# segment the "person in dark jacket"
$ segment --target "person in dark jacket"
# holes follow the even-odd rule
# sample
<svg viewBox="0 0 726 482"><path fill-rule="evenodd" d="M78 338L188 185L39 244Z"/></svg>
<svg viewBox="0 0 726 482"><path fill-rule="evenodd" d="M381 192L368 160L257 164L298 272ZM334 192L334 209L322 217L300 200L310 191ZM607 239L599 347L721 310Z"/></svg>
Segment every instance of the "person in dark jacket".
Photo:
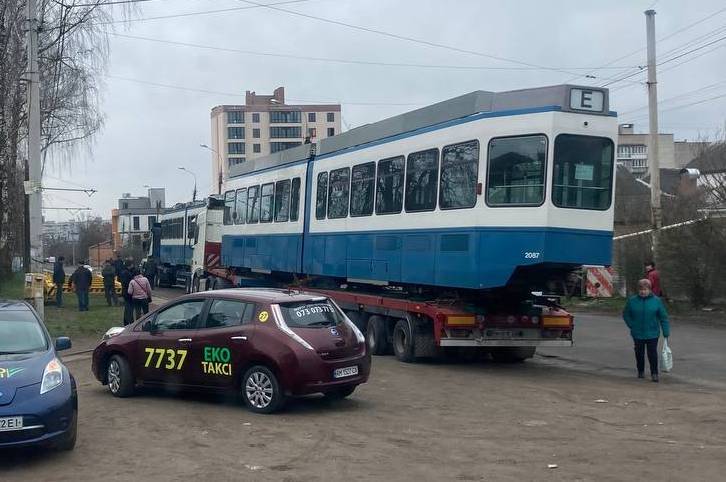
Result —
<svg viewBox="0 0 726 482"><path fill-rule="evenodd" d="M153 256L149 256L145 264L144 269L144 276L148 279L151 289L154 289L155 285L155 281L157 273L157 264L156 260Z"/></svg>
<svg viewBox="0 0 726 482"><path fill-rule="evenodd" d="M55 262L53 268L53 282L56 287L56 306L60 309L62 306L63 286L64 286L66 277L63 264L64 264L64 256L59 256Z"/></svg>
<svg viewBox="0 0 726 482"><path fill-rule="evenodd" d="M644 278L638 282L638 294L630 297L625 306L623 313L623 318L629 329L633 338L637 369L639 378L643 378L645 365L644 360L646 348L650 367L652 382L659 382L658 359L658 343L661 332L666 340L670 335L670 329L667 311L661 299L653 294L650 281Z"/></svg>
<svg viewBox="0 0 726 482"><path fill-rule="evenodd" d="M123 322L124 326L134 322L133 311L133 301L131 295L128 294L128 288L131 280L133 279L132 268L129 264L122 264L122 269L118 273L119 280L122 285L122 294L124 302L124 307Z"/></svg>
<svg viewBox="0 0 726 482"><path fill-rule="evenodd" d="M71 276L69 280L69 285L74 288L78 299L78 303L79 311L89 311L89 291L92 281L92 274L85 266L85 262L80 262L79 266Z"/></svg>
<svg viewBox="0 0 726 482"><path fill-rule="evenodd" d="M110 260L107 260L104 264L102 271L103 280L104 284L104 290L105 296L108 306L118 306L118 300L115 289L115 280L116 272L114 268L111 264Z"/></svg>

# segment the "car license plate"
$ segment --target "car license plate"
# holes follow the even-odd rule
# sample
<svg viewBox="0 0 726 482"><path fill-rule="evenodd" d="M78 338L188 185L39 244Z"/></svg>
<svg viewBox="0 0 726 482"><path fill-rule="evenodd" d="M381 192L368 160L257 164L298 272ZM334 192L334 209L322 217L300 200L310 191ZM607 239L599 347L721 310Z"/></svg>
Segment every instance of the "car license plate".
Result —
<svg viewBox="0 0 726 482"><path fill-rule="evenodd" d="M23 428L23 416L17 416L13 417L0 418L0 431L8 431L17 430Z"/></svg>
<svg viewBox="0 0 726 482"><path fill-rule="evenodd" d="M334 370L334 375L333 373L334 378L342 378L357 375L358 373L358 366L350 366L352 367L339 368Z"/></svg>

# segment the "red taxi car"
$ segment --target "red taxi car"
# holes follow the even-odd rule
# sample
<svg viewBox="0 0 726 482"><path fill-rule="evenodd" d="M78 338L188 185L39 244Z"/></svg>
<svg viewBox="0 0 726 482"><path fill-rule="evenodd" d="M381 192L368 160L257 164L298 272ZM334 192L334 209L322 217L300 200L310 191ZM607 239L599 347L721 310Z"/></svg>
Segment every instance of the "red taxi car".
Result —
<svg viewBox="0 0 726 482"><path fill-rule="evenodd" d="M358 384L366 383L369 375L371 359L363 335L331 299L319 295L295 291L271 289L228 289L186 295L172 301L129 326L110 329L93 352L92 369L96 378L108 387L113 395L123 397L132 395L138 383L207 388L217 390L239 390L248 408L254 412L269 413L282 407L287 397L319 393L331 398L343 398L352 394Z"/></svg>

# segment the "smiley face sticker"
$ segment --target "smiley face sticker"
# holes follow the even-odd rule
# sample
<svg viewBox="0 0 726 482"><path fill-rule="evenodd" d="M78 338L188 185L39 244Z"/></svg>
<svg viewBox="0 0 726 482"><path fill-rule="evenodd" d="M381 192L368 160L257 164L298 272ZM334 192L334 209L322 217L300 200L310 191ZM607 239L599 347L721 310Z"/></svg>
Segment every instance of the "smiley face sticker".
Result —
<svg viewBox="0 0 726 482"><path fill-rule="evenodd" d="M266 311L261 311L258 316L258 320L263 323L267 321L269 317L269 313Z"/></svg>

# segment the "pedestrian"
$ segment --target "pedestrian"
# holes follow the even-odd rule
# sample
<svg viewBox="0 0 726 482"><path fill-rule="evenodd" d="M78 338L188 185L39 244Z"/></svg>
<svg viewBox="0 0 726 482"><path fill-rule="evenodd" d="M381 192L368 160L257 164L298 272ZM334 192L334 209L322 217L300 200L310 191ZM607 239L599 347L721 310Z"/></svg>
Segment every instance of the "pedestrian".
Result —
<svg viewBox="0 0 726 482"><path fill-rule="evenodd" d="M645 354L646 348L652 382L659 382L658 359L658 343L661 332L666 340L670 335L670 329L667 311L661 299L653 294L651 284L648 279L641 279L638 283L638 294L630 297L625 306L623 313L623 318L629 329L634 343L634 347L638 378L644 378L645 360Z"/></svg>
<svg viewBox="0 0 726 482"><path fill-rule="evenodd" d="M132 296L135 319L139 319L143 314L147 314L149 311L149 304L151 301L151 287L148 279L139 271L135 271L134 276L129 285L128 292Z"/></svg>
<svg viewBox="0 0 726 482"><path fill-rule="evenodd" d="M150 284L152 290L156 287L155 282L157 274L157 265L156 260L153 256L149 256L145 264L144 269L144 274L148 280Z"/></svg>
<svg viewBox="0 0 726 482"><path fill-rule="evenodd" d="M92 280L91 272L85 267L85 263L81 261L69 280L69 285L75 290L78 300L78 305L79 311L89 311L89 290Z"/></svg>
<svg viewBox="0 0 726 482"><path fill-rule="evenodd" d="M102 271L102 275L104 284L104 291L106 299L108 306L118 306L118 300L115 289L115 280L116 272L113 266L111 265L111 261L107 259L104 263Z"/></svg>
<svg viewBox="0 0 726 482"><path fill-rule="evenodd" d="M54 263L53 270L53 282L56 288L56 306L61 309L63 302L63 289L65 282L66 277L63 264L64 264L64 257L60 255Z"/></svg>
<svg viewBox="0 0 726 482"><path fill-rule="evenodd" d="M117 275L118 277L124 268L124 262L122 258L120 253L116 252L116 257L112 264L114 268Z"/></svg>
<svg viewBox="0 0 726 482"><path fill-rule="evenodd" d="M646 278L650 281L652 289L653 294L659 297L663 296L660 280L660 274L656 267L655 262L651 261L645 263L645 268Z"/></svg>
<svg viewBox="0 0 726 482"><path fill-rule="evenodd" d="M124 304L123 325L127 325L133 322L133 302L128 290L130 282L133 277L130 266L121 262L121 270L117 272L118 276L122 286L122 293Z"/></svg>

